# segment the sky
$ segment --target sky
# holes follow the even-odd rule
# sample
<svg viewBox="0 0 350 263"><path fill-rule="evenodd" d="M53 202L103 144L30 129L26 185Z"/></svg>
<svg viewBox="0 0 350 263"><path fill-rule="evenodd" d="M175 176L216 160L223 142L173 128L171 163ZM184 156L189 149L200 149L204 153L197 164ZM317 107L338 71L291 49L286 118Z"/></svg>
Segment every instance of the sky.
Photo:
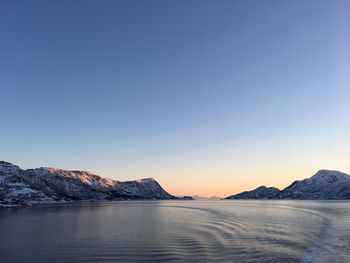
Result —
<svg viewBox="0 0 350 263"><path fill-rule="evenodd" d="M310 177L320 169L334 169L350 173L350 10L350 1L344 0L263 0L210 0L149 0L101 0L12 1L0 0L0 159L28 168L45 166L91 171L102 176L122 180L153 177L170 193L178 195L225 196L264 185L284 188L294 180Z"/></svg>

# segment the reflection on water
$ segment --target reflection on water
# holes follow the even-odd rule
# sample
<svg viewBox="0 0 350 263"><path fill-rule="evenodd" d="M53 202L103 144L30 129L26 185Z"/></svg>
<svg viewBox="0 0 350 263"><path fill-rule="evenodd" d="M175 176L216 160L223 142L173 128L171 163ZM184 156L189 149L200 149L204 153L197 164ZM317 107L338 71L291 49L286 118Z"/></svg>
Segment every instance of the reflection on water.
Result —
<svg viewBox="0 0 350 263"><path fill-rule="evenodd" d="M127 201L123 202L77 203L60 206L7 209L0 210L0 262L170 262L334 262L348 262L348 251L350 251L350 202L339 201L204 201Z"/></svg>

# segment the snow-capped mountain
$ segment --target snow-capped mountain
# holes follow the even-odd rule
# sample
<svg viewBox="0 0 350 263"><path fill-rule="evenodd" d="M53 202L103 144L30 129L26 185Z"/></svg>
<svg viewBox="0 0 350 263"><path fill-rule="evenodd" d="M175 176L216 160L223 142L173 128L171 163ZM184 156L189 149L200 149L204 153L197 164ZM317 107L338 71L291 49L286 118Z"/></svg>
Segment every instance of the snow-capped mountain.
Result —
<svg viewBox="0 0 350 263"><path fill-rule="evenodd" d="M111 179L103 178L90 172L65 170L53 168L40 168L24 170L17 166L7 162L0 161L0 206L23 205L28 205L38 203L53 203L77 200L102 200L125 199L175 199L177 198L167 193L154 179L150 178L133 181L122 182Z"/></svg>
<svg viewBox="0 0 350 263"><path fill-rule="evenodd" d="M350 176L344 173L338 171L326 170L320 170L314 175L310 178L299 181L296 181L282 191L283 198L294 199L350 199Z"/></svg>
<svg viewBox="0 0 350 263"><path fill-rule="evenodd" d="M319 170L316 174L309 178L302 180L293 182L291 185L282 190L273 187L267 188L263 186L251 191L248 191L227 197L226 199L320 199L324 200L335 199L350 199L350 176L339 171L327 170Z"/></svg>

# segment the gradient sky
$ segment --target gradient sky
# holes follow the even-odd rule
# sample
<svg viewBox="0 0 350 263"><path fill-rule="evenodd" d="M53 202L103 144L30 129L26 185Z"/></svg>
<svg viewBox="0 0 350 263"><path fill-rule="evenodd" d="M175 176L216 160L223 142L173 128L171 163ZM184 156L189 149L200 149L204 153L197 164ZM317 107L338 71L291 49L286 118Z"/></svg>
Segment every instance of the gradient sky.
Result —
<svg viewBox="0 0 350 263"><path fill-rule="evenodd" d="M321 168L335 169L350 173L350 1L344 0L255 1L251 0L209 1L198 0L102 1L75 0L39 1L0 1L0 159L12 162L26 168L46 166L93 171L101 176L124 180L148 177L156 178L170 193L207 196L216 195L225 196L262 185L285 187L294 180L309 177Z"/></svg>

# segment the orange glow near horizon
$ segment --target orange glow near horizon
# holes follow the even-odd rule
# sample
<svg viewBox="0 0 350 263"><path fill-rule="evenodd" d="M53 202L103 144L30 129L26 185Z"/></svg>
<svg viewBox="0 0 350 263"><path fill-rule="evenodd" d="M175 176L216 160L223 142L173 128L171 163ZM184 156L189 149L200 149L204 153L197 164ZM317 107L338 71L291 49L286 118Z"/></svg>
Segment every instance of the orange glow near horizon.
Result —
<svg viewBox="0 0 350 263"><path fill-rule="evenodd" d="M164 189L171 194L179 196L185 195L207 197L215 196L224 197L244 191L251 190L263 185L276 187L282 189L286 187L296 180L301 180L312 176L319 170L323 169L338 170L350 174L350 164L345 156L350 156L350 150L342 150L335 148L334 151L328 152L322 156L309 155L305 152L305 156L297 155L292 158L288 158L284 159L285 155L268 162L266 159L256 160L250 164L245 162L228 164L228 162L219 164L213 163L210 165L206 164L202 166L200 164L194 165L188 164L182 167L174 166L170 169L166 167L148 167L141 171L127 170L122 174L129 174L128 179L146 177L152 177L157 180ZM124 177L119 179L124 181ZM339 153L336 156L335 152Z"/></svg>
<svg viewBox="0 0 350 263"><path fill-rule="evenodd" d="M121 180L134 178L147 177L152 177L158 181L165 190L174 195L196 195L206 197L215 196L224 197L244 191L251 190L263 185L268 186L272 186L282 189L290 185L293 181L307 178L312 176L320 169L338 170L350 174L350 163L348 158L350 155L350 147L345 147L350 144L350 137L343 131L345 136L339 136L337 141L334 141L327 145L325 144L320 145L316 140L303 148L300 144L287 143L280 147L276 147L269 149L266 147L255 148L245 151L240 150L240 155L236 155L229 152L220 156L227 156L227 159L220 159L209 156L202 157L195 160L188 160L184 158L183 162L164 163L160 165L156 162L146 165L139 166L132 170L128 169L118 172L119 175L114 174L115 177Z"/></svg>
<svg viewBox="0 0 350 263"><path fill-rule="evenodd" d="M87 170L103 177L121 181L134 180L142 178L154 178L169 193L178 196L186 195L191 196L211 197L212 196L225 197L245 191L252 190L263 185L276 187L282 190L296 180L301 180L312 176L320 169L338 170L350 174L350 164L349 160L350 152L350 130L342 129L343 136L337 135L337 140L331 140L320 143L319 138L310 138L307 144L296 141L265 141L249 145L243 148L236 148L225 145L225 149L218 148L214 151L201 151L201 155L194 156L190 153L184 152L180 159L177 153L164 154L164 152L152 152L142 159L132 153L129 162L122 162L115 158L104 158L102 162L94 157L93 161L85 160L78 161L72 160L53 164L45 163L45 166L51 166L72 170ZM19 165L25 168L39 167L42 162L37 165Z"/></svg>

